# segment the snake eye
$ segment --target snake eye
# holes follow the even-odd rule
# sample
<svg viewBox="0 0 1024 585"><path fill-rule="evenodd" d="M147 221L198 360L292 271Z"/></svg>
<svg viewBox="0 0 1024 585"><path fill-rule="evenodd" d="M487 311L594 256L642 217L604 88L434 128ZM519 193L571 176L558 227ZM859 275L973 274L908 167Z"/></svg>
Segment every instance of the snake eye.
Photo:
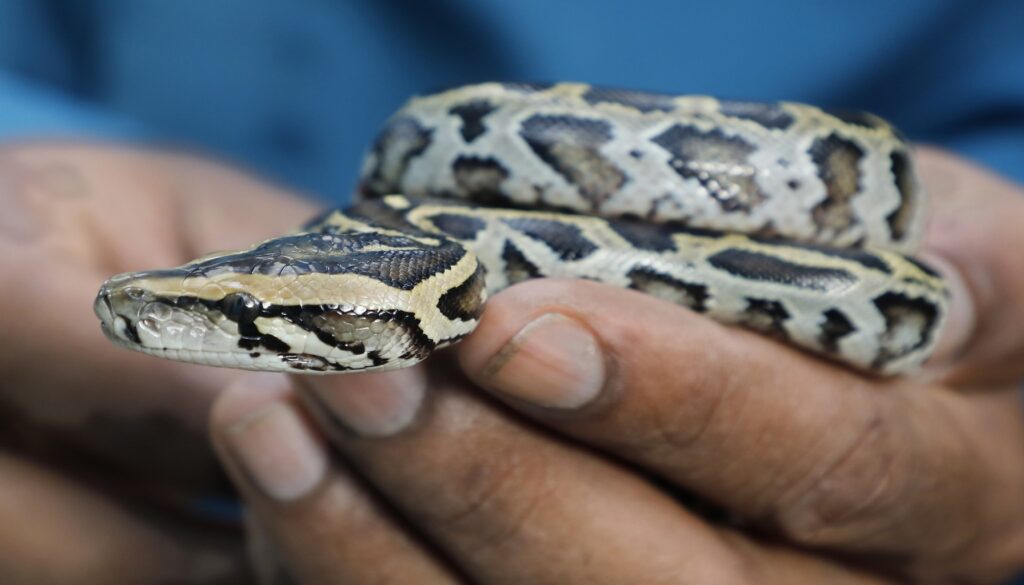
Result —
<svg viewBox="0 0 1024 585"><path fill-rule="evenodd" d="M246 293L232 293L223 298L220 303L220 310L227 318L237 322L252 322L259 315L260 309L260 304L253 296Z"/></svg>

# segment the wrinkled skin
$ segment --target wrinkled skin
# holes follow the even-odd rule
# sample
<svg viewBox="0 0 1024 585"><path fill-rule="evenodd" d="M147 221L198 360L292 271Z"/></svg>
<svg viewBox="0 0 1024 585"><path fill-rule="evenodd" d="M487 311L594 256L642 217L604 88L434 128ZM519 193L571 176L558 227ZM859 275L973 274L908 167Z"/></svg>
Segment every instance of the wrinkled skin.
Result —
<svg viewBox="0 0 1024 585"><path fill-rule="evenodd" d="M291 229L315 211L315 206L218 166L184 158L90 146L37 146L0 149L0 267L0 312L4 314L0 374L0 519L8 527L0 530L0 581L7 583L207 583L248 582L241 541L232 531L182 515L178 504L187 494L222 494L226 487L205 435L206 415L215 396L240 372L184 366L131 354L109 344L98 330L90 299L99 283L113 273L156 263L179 264L207 250L239 246Z"/></svg>
<svg viewBox="0 0 1024 585"><path fill-rule="evenodd" d="M1024 198L1018 188L938 151L922 153L921 171L936 200L927 252L955 283L954 313L939 361L915 379L873 380L639 294L585 282L539 281L514 287L490 300L479 330L453 350L417 368L382 374L313 378L257 375L176 364L118 350L104 341L90 309L94 290L108 274L155 265L173 265L211 249L239 246L287 230L311 213L314 206L215 165L162 155L88 146L32 146L0 151L0 263L7 278L0 280L5 330L0 361L3 441L0 447L0 573L5 583L246 583L251 569L267 583L632 582L669 583L996 583L1024 565L1024 410L1014 386L1024 371L1024 273L1016 251L1024 249ZM243 559L241 536L166 505L167 485L181 493L215 493L219 477L203 430L210 405L213 445L246 503L251 562ZM713 505L728 524L711 522L681 503L680 492Z"/></svg>

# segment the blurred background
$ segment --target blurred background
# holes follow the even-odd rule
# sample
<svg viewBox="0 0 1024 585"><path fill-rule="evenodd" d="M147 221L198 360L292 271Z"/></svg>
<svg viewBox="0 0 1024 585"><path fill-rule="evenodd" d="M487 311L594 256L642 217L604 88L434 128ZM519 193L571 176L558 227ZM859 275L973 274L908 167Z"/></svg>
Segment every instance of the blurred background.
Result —
<svg viewBox="0 0 1024 585"><path fill-rule="evenodd" d="M190 150L233 162L266 177L327 200L343 202L350 193L363 151L384 119L409 96L467 82L491 80L551 81L569 80L678 93L702 93L735 99L805 101L823 106L868 109L894 121L914 140L940 144L1024 181L1024 1L1006 0L715 1L391 0L79 0L0 0L0 140L70 135L142 142Z"/></svg>
<svg viewBox="0 0 1024 585"><path fill-rule="evenodd" d="M384 120L410 96L477 81L572 81L673 93L695 93L742 100L790 100L830 107L870 110L891 120L915 141L941 145L1024 183L1024 0L646 0L175 0L0 0L0 143L74 138L172 148L220 160L325 201L344 203L352 192L362 156ZM144 420L162 443L170 431ZM146 445L119 441L147 457ZM238 512L232 500L226 507L231 517ZM202 512L216 517L224 507Z"/></svg>

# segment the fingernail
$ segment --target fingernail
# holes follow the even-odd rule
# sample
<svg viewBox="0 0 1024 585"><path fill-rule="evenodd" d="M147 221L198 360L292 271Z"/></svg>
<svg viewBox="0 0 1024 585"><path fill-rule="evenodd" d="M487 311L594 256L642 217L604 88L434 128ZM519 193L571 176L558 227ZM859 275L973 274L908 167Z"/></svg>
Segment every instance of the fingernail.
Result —
<svg viewBox="0 0 1024 585"><path fill-rule="evenodd" d="M577 321L561 314L551 313L539 317L522 328L498 353L484 369L484 379L494 390L538 406L562 409L578 408L592 401L604 386L605 366L598 343L585 327Z"/></svg>
<svg viewBox="0 0 1024 585"><path fill-rule="evenodd" d="M939 364L954 358L961 354L974 332L976 316L973 297L960 271L950 262L935 255L923 254L921 260L942 274L950 293L949 308L944 327L940 333L941 337L932 356L930 363Z"/></svg>
<svg viewBox="0 0 1024 585"><path fill-rule="evenodd" d="M224 436L230 452L247 476L257 488L270 498L283 503L301 498L311 492L323 479L328 467L328 457L321 443L311 432L294 407L284 402L274 402L246 415L227 427Z"/></svg>
<svg viewBox="0 0 1024 585"><path fill-rule="evenodd" d="M414 420L423 400L426 389L426 373L422 366L381 373L349 374L344 376L326 377L303 377L301 381L324 412L348 430L358 435L370 437L383 437L392 435L404 429Z"/></svg>

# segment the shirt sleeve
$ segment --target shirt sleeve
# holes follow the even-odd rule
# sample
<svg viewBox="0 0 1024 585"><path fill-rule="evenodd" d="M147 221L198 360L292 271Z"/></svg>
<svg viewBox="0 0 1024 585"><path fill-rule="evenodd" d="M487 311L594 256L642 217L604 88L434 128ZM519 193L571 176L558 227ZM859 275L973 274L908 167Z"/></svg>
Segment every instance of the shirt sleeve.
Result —
<svg viewBox="0 0 1024 585"><path fill-rule="evenodd" d="M143 137L142 126L127 117L105 109L101 106L87 103L54 89L22 80L8 72L0 71L0 141L16 140L20 138L73 137L96 137L110 139L137 139Z"/></svg>

